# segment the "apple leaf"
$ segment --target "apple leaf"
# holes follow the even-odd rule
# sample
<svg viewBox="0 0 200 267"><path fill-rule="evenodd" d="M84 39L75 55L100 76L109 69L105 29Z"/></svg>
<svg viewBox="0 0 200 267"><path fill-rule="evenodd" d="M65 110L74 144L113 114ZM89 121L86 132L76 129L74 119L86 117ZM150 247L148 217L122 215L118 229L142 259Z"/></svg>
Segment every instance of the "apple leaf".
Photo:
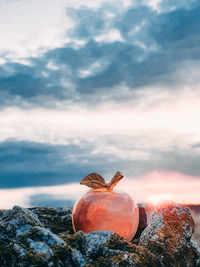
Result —
<svg viewBox="0 0 200 267"><path fill-rule="evenodd" d="M102 178L99 174L95 173L92 173L88 175L85 178L84 177L80 183L81 185L85 185L93 189L98 189L106 187L106 183L104 179L105 178Z"/></svg>

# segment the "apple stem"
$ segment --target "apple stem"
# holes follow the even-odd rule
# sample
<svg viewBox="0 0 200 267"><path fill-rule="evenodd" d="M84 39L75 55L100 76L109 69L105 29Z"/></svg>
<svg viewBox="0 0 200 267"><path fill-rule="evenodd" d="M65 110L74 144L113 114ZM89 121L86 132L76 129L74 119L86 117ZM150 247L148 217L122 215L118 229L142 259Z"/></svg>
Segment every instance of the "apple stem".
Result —
<svg viewBox="0 0 200 267"><path fill-rule="evenodd" d="M106 183L106 186L111 192L113 189L116 185L123 177L123 175L119 172L117 172L112 179L107 185Z"/></svg>

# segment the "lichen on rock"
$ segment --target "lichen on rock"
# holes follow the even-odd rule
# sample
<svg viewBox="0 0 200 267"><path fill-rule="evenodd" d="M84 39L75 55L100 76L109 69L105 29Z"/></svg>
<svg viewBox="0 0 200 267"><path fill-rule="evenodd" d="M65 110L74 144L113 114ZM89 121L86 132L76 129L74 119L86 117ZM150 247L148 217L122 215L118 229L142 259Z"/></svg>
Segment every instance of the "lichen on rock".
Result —
<svg viewBox="0 0 200 267"><path fill-rule="evenodd" d="M95 231L87 233L80 231L72 234L71 217L71 212L69 209L37 208L26 209L16 206L9 210L0 212L0 267L38 267L36 266L58 267L64 266L69 267L156 267L196 267L200 266L200 249L196 243L191 240L192 231L194 226L192 217L188 209L172 202L171 203L159 205L153 213L151 221L139 237L139 246L136 241L129 242L111 231Z"/></svg>
<svg viewBox="0 0 200 267"><path fill-rule="evenodd" d="M154 252L157 256L161 258L163 262L166 266L189 266L193 267L193 263L191 258L188 262L188 256L190 253L190 247L191 249L190 241L194 228L194 221L188 208L182 206L171 201L167 201L159 204L156 208L148 225L145 230L141 233L139 244L145 247Z"/></svg>
<svg viewBox="0 0 200 267"><path fill-rule="evenodd" d="M22 208L14 205L13 209L9 210L3 212L0 218L0 229L1 233L0 238L0 266L43 266L47 266L51 262L56 263L55 259L57 251L61 248L66 247L65 242L57 235L53 233L44 226L40 221L36 213L28 209Z"/></svg>
<svg viewBox="0 0 200 267"><path fill-rule="evenodd" d="M62 207L54 208L37 207L29 209L37 215L40 221L40 222L44 224L46 228L49 228L53 233L57 234L62 232L73 233L72 220L72 213L70 208L64 208Z"/></svg>

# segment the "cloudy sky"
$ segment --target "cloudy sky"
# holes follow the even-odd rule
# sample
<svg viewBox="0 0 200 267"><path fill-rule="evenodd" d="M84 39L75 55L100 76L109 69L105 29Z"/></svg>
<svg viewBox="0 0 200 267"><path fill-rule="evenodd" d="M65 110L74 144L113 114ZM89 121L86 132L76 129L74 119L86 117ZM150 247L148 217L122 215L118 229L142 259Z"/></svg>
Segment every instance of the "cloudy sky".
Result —
<svg viewBox="0 0 200 267"><path fill-rule="evenodd" d="M125 177L118 189L126 191L138 201L147 201L168 196L179 202L200 203L200 70L200 4L198 0L137 0L100 0L96 1L84 0L0 0L0 7L0 194L0 207L4 208L17 204L27 206L52 203L61 205L79 198L87 189L79 185L80 180L89 173L97 172L109 180L116 171L121 171Z"/></svg>

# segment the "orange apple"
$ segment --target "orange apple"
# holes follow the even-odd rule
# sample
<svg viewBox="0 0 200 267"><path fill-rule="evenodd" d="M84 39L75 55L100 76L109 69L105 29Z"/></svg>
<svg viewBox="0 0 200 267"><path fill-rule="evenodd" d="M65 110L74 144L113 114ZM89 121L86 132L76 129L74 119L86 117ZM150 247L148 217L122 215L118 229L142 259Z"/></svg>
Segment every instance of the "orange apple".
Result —
<svg viewBox="0 0 200 267"><path fill-rule="evenodd" d="M88 186L92 189L84 195L76 204L73 209L72 218L73 225L74 231L82 230L84 232L97 231L101 231L108 230L113 231L129 241L133 238L137 230L139 221L139 213L137 204L133 200L128 194L121 192L114 192L113 190L114 186L124 177L118 171L113 178L110 183L106 183L104 179L98 174L95 173L87 175L80 183Z"/></svg>

